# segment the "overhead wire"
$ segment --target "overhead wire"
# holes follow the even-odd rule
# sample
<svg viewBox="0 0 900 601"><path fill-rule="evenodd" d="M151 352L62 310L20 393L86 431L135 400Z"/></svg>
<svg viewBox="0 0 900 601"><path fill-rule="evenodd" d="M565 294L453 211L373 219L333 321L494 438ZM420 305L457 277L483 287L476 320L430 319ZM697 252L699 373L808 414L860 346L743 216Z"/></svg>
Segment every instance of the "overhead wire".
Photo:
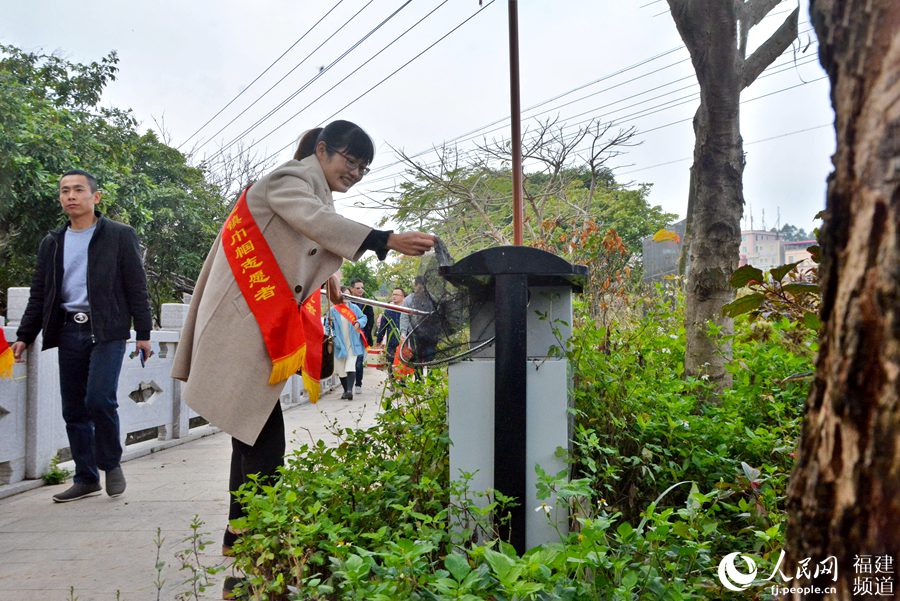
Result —
<svg viewBox="0 0 900 601"><path fill-rule="evenodd" d="M326 66L322 68L311 78L276 106L226 144L221 147L207 159L211 161L220 156L232 146L237 143L257 127L267 120L326 73L335 65L342 60L385 24L395 17L401 11L413 1L408 0L386 18L353 44L339 56ZM305 58L254 102L254 104L282 81L325 44L336 34L366 9L375 0L370 0L366 4L341 26L336 33L329 36ZM242 112L217 132L213 137L230 125L244 113ZM244 112L254 105L251 104Z"/></svg>
<svg viewBox="0 0 900 601"><path fill-rule="evenodd" d="M743 143L744 147L805 133L829 127L833 127L833 123L827 123L815 126L799 129L768 137ZM683 158L671 160L642 167L627 171L620 172L616 175L627 175L660 167L675 164L692 160L694 157L683 157ZM611 170L616 171L614 166Z"/></svg>
<svg viewBox="0 0 900 601"><path fill-rule="evenodd" d="M275 65L295 47L316 27L336 9L344 0L338 0L338 2L330 9L271 63L236 95L217 112L195 131L182 142L176 149L179 150L222 113L247 91Z"/></svg>
<svg viewBox="0 0 900 601"><path fill-rule="evenodd" d="M751 98L745 99L740 102L741 106L779 93L785 92L827 79L826 76L782 88ZM692 122L693 117L677 120L645 130L641 130L638 134L642 135L664 129L675 125ZM683 104L689 103L690 99L681 102L677 105L670 106L653 110L649 109L633 114L637 116L627 116L632 120L646 117ZM381 181L395 180L403 176L404 171L389 174L374 180L370 180L366 183L375 183ZM336 203L345 202L364 195L362 191L358 193L340 198ZM613 125L620 125L624 123L625 117L609 122ZM592 120L588 120L567 126L566 128L576 127ZM476 150L471 150L460 154L464 159ZM436 166L438 163L423 165L427 168ZM577 147L572 152L578 152ZM384 188L388 191L392 188Z"/></svg>
<svg viewBox="0 0 900 601"><path fill-rule="evenodd" d="M697 97L697 93L679 97L628 115L618 117L609 123L614 126L655 114L690 102ZM686 78L680 78L622 98L574 115L567 116L566 120L597 112L602 108L606 108L633 98L638 97L681 81ZM771 65L760 77L762 78L792 70L795 66L814 62L815 57L796 63L791 60ZM676 92L696 87L696 82L690 86L685 86L661 95L648 98L642 101L623 106L606 114L611 115L626 109L635 107ZM457 142L466 142L505 128L496 128L463 138L453 138ZM376 178L367 179L367 183L383 181L396 177L400 172L393 172ZM596 117L575 123L567 123L564 129L572 129L589 122ZM413 155L408 155L410 159L434 150L430 149ZM389 165L405 164L401 159ZM462 154L463 158L477 150L473 150ZM659 128L638 132L642 134ZM427 163L423 166L430 167L436 165ZM378 169L372 172L377 173Z"/></svg>
<svg viewBox="0 0 900 601"><path fill-rule="evenodd" d="M658 58L679 50L683 50L684 48L683 46L679 46L659 54L653 57L648 57L650 58L646 59L628 67L617 72L612 73L597 80L592 81L582 85L577 88L574 89L564 93L561 95L543 101L543 103L548 103L562 96L570 94L574 91L580 89L582 89L589 86L614 76L629 69L632 69L642 65ZM254 125L247 129L238 136L237 136L233 139L226 145L221 148L211 157L207 157L206 159L207 161L212 160L217 157L221 155L225 150L242 139L254 128L258 125L261 123L259 122L266 120L275 111L280 110L284 105L285 104L297 95L301 90L300 90L291 95L290 97L278 105L274 110L269 112L263 119L257 121ZM384 83L384 81L388 79L406 66L407 65L403 65L386 78L374 86L358 97L340 109L335 114L346 108L364 96L383 83ZM288 148L293 145L293 141L288 144L284 146L274 153L270 154L263 162L265 162L269 160L287 148ZM266 95L266 94L272 90L272 86L266 92L255 100L254 102L238 115L238 117L242 115L251 107L256 104L256 103L261 97ZM414 60L423 54L432 47L442 40L444 38L442 38L427 48L421 53L412 59L413 60ZM213 138L224 130L224 127L219 129L211 138ZM775 16L782 13L778 12L780 13L773 13L766 16L765 18L769 18L773 16ZM503 122L508 119L508 117L506 118L501 118L501 119L494 122L495 123L499 123ZM225 127L232 124L237 118L236 116L236 118L231 120ZM462 25L461 23L459 26L444 36L445 37L451 33L456 29ZM484 7L475 13L476 14L477 14L482 10L488 7L485 6ZM304 107L304 110L313 104L311 103ZM337 85L336 83L336 85L329 89L328 91L330 91L334 89ZM317 100L321 99L324 95L324 94L319 96L316 100ZM275 132L273 130L266 135L267 136L268 136ZM277 81L275 85L276 85L282 81L283 81L284 77L278 82ZM292 116L292 118L296 117L299 113L294 113L296 114ZM644 6L649 6L647 5L652 4L655 2L650 2L649 4L645 4ZM492 1L488 3L488 6L493 3L493 0L490 0ZM328 12L330 13L337 5L336 5ZM312 52L314 52L320 48L321 48L321 44L318 48ZM343 27L343 26L337 30L340 31ZM318 75L320 76L322 75L321 71ZM286 123L291 120L290 119L284 122ZM259 142L257 140L254 144L254 145ZM281 58L280 56L275 62ZM191 137L197 133L196 131ZM365 8L369 5L367 3L366 7L362 7ZM350 19L355 18L356 15ZM283 57L286 52L282 54ZM296 68L300 65L298 65L294 67ZM262 75L261 73L261 75L257 77L257 79ZM208 144L208 141L204 143L204 146L207 142ZM291 72L294 70L292 68ZM313 78L314 80L318 78ZM530 108L528 109L532 108L534 107L528 107ZM205 124L203 127L207 126ZM327 15L328 13L326 13L326 17ZM302 63L303 61L301 61L301 65ZM252 84L253 82L251 82L251 86ZM449 141L445 141L445 143L447 142ZM358 13L355 14L359 14L359 11ZM464 20L463 25L465 22ZM330 116L333 117L334 115ZM340 4L340 2L337 3ZM305 33L304 36L306 35ZM305 61L306 59L303 60ZM354 73L356 72L355 70ZM285 77L287 76L286 74ZM253 81L255 82L256 80ZM305 90L305 85L304 88ZM217 115L219 114L218 112ZM423 151L426 152L428 151Z"/></svg>
<svg viewBox="0 0 900 601"><path fill-rule="evenodd" d="M392 77L412 63L449 36L493 4L497 0L490 0L478 10L446 33L413 57L361 94L324 119L320 120L320 124L328 121L359 100L364 97L387 81ZM294 144L294 142L290 142L267 156L264 161L270 160ZM257 144L267 137L275 132L278 128L276 128L249 146L248 149ZM293 119L297 117L300 113L298 112L282 123L279 128L286 124Z"/></svg>
<svg viewBox="0 0 900 601"><path fill-rule="evenodd" d="M392 40L387 44L348 74L343 78L345 79L352 76L405 36L409 32L423 22L438 10L449 2L449 0L443 0L442 2ZM282 127L310 107L344 82L340 80L322 93L286 120L274 128L261 138L257 140L246 149L248 150L267 137L275 133ZM265 158L264 160L269 160L282 151L293 144L293 142Z"/></svg>

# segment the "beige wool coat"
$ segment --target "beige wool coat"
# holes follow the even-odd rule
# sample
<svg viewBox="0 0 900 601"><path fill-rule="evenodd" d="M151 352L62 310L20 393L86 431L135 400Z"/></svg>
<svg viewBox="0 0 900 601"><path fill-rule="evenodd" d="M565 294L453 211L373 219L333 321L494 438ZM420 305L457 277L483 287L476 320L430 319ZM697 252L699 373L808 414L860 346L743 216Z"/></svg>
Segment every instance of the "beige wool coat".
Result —
<svg viewBox="0 0 900 601"><path fill-rule="evenodd" d="M174 361L171 377L185 382L181 393L188 405L214 425L247 444L254 445L285 384L268 384L271 365L258 325L233 276L222 246L220 233L209 252L197 281ZM338 215L334 209L332 195L317 159L315 154L301 161L288 161L253 184L247 195L248 207L270 247L299 304L340 268L343 258L356 259L362 254L360 247L373 228Z"/></svg>

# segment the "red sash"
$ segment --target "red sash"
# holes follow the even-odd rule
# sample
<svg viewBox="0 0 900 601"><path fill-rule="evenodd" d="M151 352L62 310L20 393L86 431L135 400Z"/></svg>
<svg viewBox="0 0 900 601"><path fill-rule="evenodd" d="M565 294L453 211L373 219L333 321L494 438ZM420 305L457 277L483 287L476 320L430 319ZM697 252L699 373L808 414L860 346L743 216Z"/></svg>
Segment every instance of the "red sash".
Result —
<svg viewBox="0 0 900 601"><path fill-rule="evenodd" d="M13 378L13 373L14 355L12 350L6 340L5 335L0 327L0 378Z"/></svg>
<svg viewBox="0 0 900 601"><path fill-rule="evenodd" d="M370 346L363 331L359 325L358 320L354 312L344 303L339 303L334 305L335 310L336 310L353 325L354 329L361 336L365 350Z"/></svg>
<svg viewBox="0 0 900 601"><path fill-rule="evenodd" d="M321 371L322 328L320 318L320 295L318 290L305 300L300 311L288 283L278 265L274 255L252 215L246 202L246 188L223 226L222 245L233 275L259 326L272 366L268 383L275 384L284 381L309 363L319 366L319 370L303 369L304 384L313 403L318 399L320 388L318 377Z"/></svg>

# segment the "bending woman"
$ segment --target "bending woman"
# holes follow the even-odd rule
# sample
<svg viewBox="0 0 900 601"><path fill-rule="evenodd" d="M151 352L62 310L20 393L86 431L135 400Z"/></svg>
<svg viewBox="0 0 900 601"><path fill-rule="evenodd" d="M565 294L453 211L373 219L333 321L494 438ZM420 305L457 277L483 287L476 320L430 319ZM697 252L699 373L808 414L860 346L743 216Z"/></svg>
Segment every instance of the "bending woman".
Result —
<svg viewBox="0 0 900 601"><path fill-rule="evenodd" d="M336 214L331 192L345 192L363 178L374 155L373 141L359 126L343 120L304 133L294 158L261 178L248 189L212 246L199 275L174 361L172 377L186 382L181 393L187 404L208 421L233 436L229 492L234 492L253 474L271 478L283 462L285 447L284 423L279 400L287 376L293 372L292 355L272 352L287 323L301 313L288 311L278 319L267 308L271 299L286 296L294 308L319 291L323 283L340 268L343 258L356 260L369 249L383 261L389 249L416 257L434 246L434 236L418 232L398 233L377 230ZM241 506L230 493L229 520L242 516ZM222 552L228 552L236 536L227 529ZM264 247L271 251L267 256L259 248Z"/></svg>

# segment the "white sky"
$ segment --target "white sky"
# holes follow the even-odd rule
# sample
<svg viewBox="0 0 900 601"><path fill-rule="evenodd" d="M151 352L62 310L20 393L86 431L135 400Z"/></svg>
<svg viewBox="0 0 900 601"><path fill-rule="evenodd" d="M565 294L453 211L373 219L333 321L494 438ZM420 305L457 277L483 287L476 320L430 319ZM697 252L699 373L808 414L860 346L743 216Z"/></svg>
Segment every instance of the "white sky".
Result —
<svg viewBox="0 0 900 601"><path fill-rule="evenodd" d="M194 157L213 154L307 82L401 6L398 14L243 139L261 154L286 161L299 134L327 119L346 118L363 126L377 142L372 174L357 189L390 188L399 172L390 145L414 154L509 116L507 1L484 0L484 11L361 99L343 108L479 9L478 0L373 0L343 0L329 16L184 148L207 140ZM74 62L91 62L116 49L120 58L118 79L109 85L103 103L133 110L143 129L155 127L153 119L161 120L177 147L274 61L335 4L338 0L265 0L252 3L233 0L164 0L137 2L84 0L76 5L64 0L1 0L0 41L31 51L55 52ZM523 110L602 78L606 79L537 108L570 124L595 116L637 127L642 145L611 161L619 180L653 184L649 201L683 217L694 137L690 121L698 103L689 59L663 0L520 0L519 5L521 89ZM781 222L811 229L814 215L824 207L825 187L834 141L827 80L819 66L805 0L801 0L799 52L778 59L775 74L759 80L744 92L741 118L748 163L744 173L745 197L757 228L774 226L780 209ZM751 47L767 36L796 4L786 0L751 35ZM351 217L373 223L378 215L351 206L362 200L355 189L337 202ZM305 58L304 62L223 132L215 133ZM438 6L437 11L354 74L350 73ZM614 76L619 71L680 47L673 52ZM360 8L362 12L339 32L334 32ZM508 122L499 130L487 136L508 136Z"/></svg>

